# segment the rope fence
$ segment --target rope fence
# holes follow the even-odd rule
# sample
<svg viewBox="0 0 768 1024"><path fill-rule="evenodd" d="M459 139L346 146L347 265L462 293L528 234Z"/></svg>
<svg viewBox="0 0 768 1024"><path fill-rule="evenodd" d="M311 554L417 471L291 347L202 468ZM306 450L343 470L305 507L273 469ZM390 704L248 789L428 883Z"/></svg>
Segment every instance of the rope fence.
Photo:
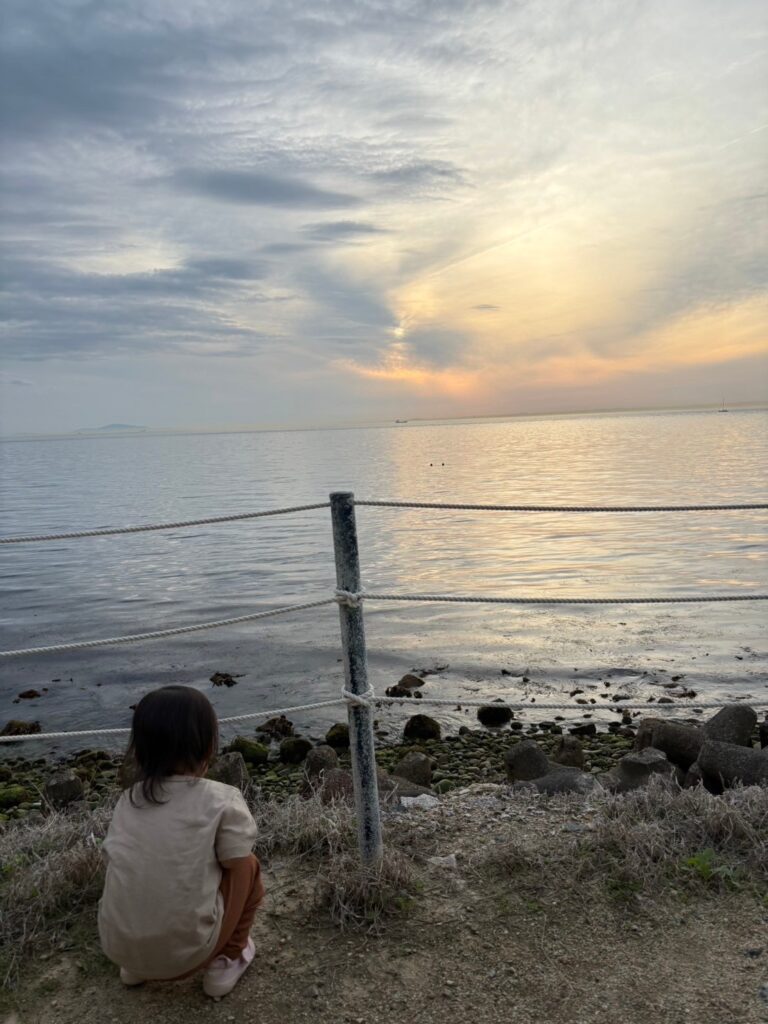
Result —
<svg viewBox="0 0 768 1024"><path fill-rule="evenodd" d="M695 604L768 600L768 594L708 594L650 597L540 597L423 593L409 594L365 591L361 585L355 507L452 511L531 513L681 513L767 510L768 503L731 503L680 505L552 505L356 500L351 492L334 492L329 501L260 511L142 525L0 538L0 545L8 545L171 530L331 508L337 585L334 595L306 602L194 624L113 637L69 642L0 652L0 658L27 657L146 641L245 623L337 603L340 620L345 682L340 697L264 711L258 711L220 718L221 726L236 723L347 705L360 852L364 863L377 863L383 852L375 754L373 710L385 706L450 706L460 709L489 706L517 711L575 711L574 703L552 702L529 696L524 702L469 698L377 696L367 680L367 658L363 620L363 602L413 602L542 606ZM130 728L100 728L0 736L0 745L39 740L67 740L91 736L126 736ZM680 710L681 704L658 704L652 698L641 704L626 701L606 703L591 702L578 708L582 716L609 709L617 713L640 711L657 714L663 711ZM695 701L686 706L686 711L720 708L733 701Z"/></svg>
<svg viewBox="0 0 768 1024"><path fill-rule="evenodd" d="M572 505L562 506L519 504L485 504L368 500L355 499L355 506L389 508L484 511L531 513L639 513L674 512L747 511L768 509L768 504L762 503L706 504L696 505L626 505L604 505L588 506Z"/></svg>
<svg viewBox="0 0 768 1024"><path fill-rule="evenodd" d="M349 705L371 709L387 705L452 707L458 710L483 707L506 708L513 712L530 711L576 711L573 703L553 702L533 697L525 701L504 701L496 699L419 697L393 697L376 695L371 687L364 694L357 694L344 688L340 697L292 706L219 718L219 725L223 725L282 716L344 705ZM46 741L104 735L129 735L130 727L106 727L92 729L0 736L0 745L38 740ZM641 703L626 701L589 705L592 710L612 711L618 714L630 711L665 712L679 710L680 705L658 704L652 700ZM724 707L734 701L697 701L691 702L687 710L710 710Z"/></svg>
<svg viewBox="0 0 768 1024"><path fill-rule="evenodd" d="M445 503L372 500L355 500L355 506L386 508L482 511L526 513L620 513L754 511L768 509L768 503L733 503L729 504L644 506L640 505L553 506L549 505ZM0 545L43 542L158 531L248 520L320 509L329 507L329 501L260 511L151 524L35 535L25 535L0 538Z"/></svg>
<svg viewBox="0 0 768 1024"><path fill-rule="evenodd" d="M154 631L108 638L69 642L34 648L27 648L0 652L0 658L9 658L42 655L72 650L87 649L145 641L218 628L251 621L268 618L308 609L316 608L335 603L337 598L330 597L309 602L200 623Z"/></svg>
<svg viewBox="0 0 768 1024"><path fill-rule="evenodd" d="M42 542L69 539L73 539L168 530L196 526L241 521L300 512L330 507L328 502L317 503L256 512L243 513L163 523L58 533L0 538L0 544L12 544Z"/></svg>

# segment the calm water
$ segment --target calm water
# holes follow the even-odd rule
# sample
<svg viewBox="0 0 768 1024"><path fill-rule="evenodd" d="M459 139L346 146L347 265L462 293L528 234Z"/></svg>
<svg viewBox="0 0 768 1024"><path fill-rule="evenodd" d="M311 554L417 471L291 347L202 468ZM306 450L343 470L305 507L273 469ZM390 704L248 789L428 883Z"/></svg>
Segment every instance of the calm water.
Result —
<svg viewBox="0 0 768 1024"><path fill-rule="evenodd" d="M544 503L711 503L767 500L768 411L730 411L548 417L325 431L82 438L3 443L0 535L91 528L245 511L323 500L334 489L352 489L361 498ZM734 605L537 609L404 605L368 606L367 617L373 684L381 690L409 669L448 664L425 688L439 696L565 695L576 685L602 693L604 680L639 700L654 694L674 675L701 695L748 694L768 707L768 665L764 603ZM358 510L364 581L370 589L550 596L596 596L766 592L766 513L665 514L626 516ZM325 595L334 584L329 513L323 510L286 517L176 531L3 548L0 605L6 649L128 633L221 617ZM152 643L5 662L0 683L0 718L35 717L48 729L129 724L129 705L153 684L178 681L207 688L222 715L336 696L340 683L336 609L331 607L286 618ZM237 687L215 691L206 680L216 670L242 674ZM49 687L41 700L12 704L19 691ZM341 714L335 711L304 722L314 733ZM394 727L405 713L387 710L379 717Z"/></svg>

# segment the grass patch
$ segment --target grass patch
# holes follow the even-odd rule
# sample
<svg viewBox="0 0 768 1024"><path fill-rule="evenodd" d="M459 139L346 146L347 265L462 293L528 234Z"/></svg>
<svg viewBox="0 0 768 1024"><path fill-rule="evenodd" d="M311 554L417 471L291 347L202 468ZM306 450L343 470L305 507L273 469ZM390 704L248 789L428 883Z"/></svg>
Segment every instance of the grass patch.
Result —
<svg viewBox="0 0 768 1024"><path fill-rule="evenodd" d="M320 870L315 890L316 905L328 913L332 921L342 928L355 927L378 932L387 918L407 913L411 908L420 889L412 860L395 848L385 847L382 859L375 865L362 865L357 853L347 852L324 864Z"/></svg>
<svg viewBox="0 0 768 1024"><path fill-rule="evenodd" d="M479 857L476 866L524 881L533 877L548 888L566 888L574 882L601 887L622 902L641 894L659 895L663 891L721 891L749 887L759 894L768 894L768 790L756 787L731 789L716 797L700 787L683 791L652 779L650 786L622 795L606 794L591 798L592 820L587 830L574 837L544 844L512 840Z"/></svg>
<svg viewBox="0 0 768 1024"><path fill-rule="evenodd" d="M101 846L111 812L109 806L92 811L48 815L45 819L4 828L0 833L0 983L5 988L15 985L21 963L32 956L67 944L68 933L81 919L84 911L92 909L100 897L104 874Z"/></svg>

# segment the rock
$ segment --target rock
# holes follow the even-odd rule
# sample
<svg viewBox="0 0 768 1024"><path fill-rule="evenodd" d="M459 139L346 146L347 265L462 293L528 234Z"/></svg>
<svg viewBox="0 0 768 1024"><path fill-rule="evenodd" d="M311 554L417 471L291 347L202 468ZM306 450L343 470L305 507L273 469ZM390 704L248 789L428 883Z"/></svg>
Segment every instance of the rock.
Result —
<svg viewBox="0 0 768 1024"><path fill-rule="evenodd" d="M760 746L763 749L768 748L768 716L766 716L766 720L760 723L758 731Z"/></svg>
<svg viewBox="0 0 768 1024"><path fill-rule="evenodd" d="M217 781L244 791L249 781L249 777L244 756L240 751L231 750L216 757L209 767L206 778ZM264 762L251 762L255 764ZM261 747L261 743L255 745Z"/></svg>
<svg viewBox="0 0 768 1024"><path fill-rule="evenodd" d="M618 761L614 769L605 776L602 780L606 786L616 792L624 792L641 787L646 784L652 775L658 775L671 776L675 768L663 752L648 746L641 751L628 753Z"/></svg>
<svg viewBox="0 0 768 1024"><path fill-rule="evenodd" d="M84 790L83 783L79 776L70 769L63 769L54 773L46 780L43 791L45 799L53 807L58 809L83 798Z"/></svg>
<svg viewBox="0 0 768 1024"><path fill-rule="evenodd" d="M412 750L404 756L395 766L392 770L392 774L408 780L422 786L430 786L432 779L432 761L427 755Z"/></svg>
<svg viewBox="0 0 768 1024"><path fill-rule="evenodd" d="M4 784L0 786L0 810L15 807L20 804L34 799L34 796L21 785L13 784Z"/></svg>
<svg viewBox="0 0 768 1024"><path fill-rule="evenodd" d="M494 727L501 726L511 721L513 717L513 713L510 708L501 703L483 706L477 709L477 718L483 726Z"/></svg>
<svg viewBox="0 0 768 1024"><path fill-rule="evenodd" d="M254 765L261 765L266 764L269 756L269 750L267 746L255 740L241 736L237 736L226 748L225 753L236 753L241 755L245 762Z"/></svg>
<svg viewBox="0 0 768 1024"><path fill-rule="evenodd" d="M33 699L40 698L41 694L38 690L34 689L29 689L19 693L18 696L19 699Z"/></svg>
<svg viewBox="0 0 768 1024"><path fill-rule="evenodd" d="M396 685L400 688L409 691L415 689L420 689L424 684L424 679L420 678L416 675L412 673L408 673L402 677Z"/></svg>
<svg viewBox="0 0 768 1024"><path fill-rule="evenodd" d="M274 717L268 720L261 725L256 727L256 732L264 734L273 739L280 739L294 735L293 723L283 715L278 717Z"/></svg>
<svg viewBox="0 0 768 1024"><path fill-rule="evenodd" d="M441 728L438 722L434 719L426 715L421 714L417 714L408 719L405 725L404 732L404 742L408 742L414 740L440 740L441 736Z"/></svg>
<svg viewBox="0 0 768 1024"><path fill-rule="evenodd" d="M706 739L719 741L748 747L752 745L752 733L757 722L757 715L753 708L747 705L734 703L721 708L712 718L703 725L702 731Z"/></svg>
<svg viewBox="0 0 768 1024"><path fill-rule="evenodd" d="M298 764L304 761L312 746L310 741L301 737L289 737L280 742L279 753L280 760L284 763L291 764Z"/></svg>
<svg viewBox="0 0 768 1024"><path fill-rule="evenodd" d="M215 672L210 678L210 682L215 686L224 686L228 688L233 687L237 682L235 677L228 673L220 672Z"/></svg>
<svg viewBox="0 0 768 1024"><path fill-rule="evenodd" d="M531 786L541 793L549 795L572 792L583 793L591 792L600 785L591 774L584 773L578 768L557 765L551 767L550 771L542 776L521 784L523 786Z"/></svg>
<svg viewBox="0 0 768 1024"><path fill-rule="evenodd" d="M304 769L308 776L312 778L318 778L321 773L338 767L338 757L334 748L329 745L323 744L312 748L307 754L304 765Z"/></svg>
<svg viewBox="0 0 768 1024"><path fill-rule="evenodd" d="M739 782L745 785L756 785L768 787L768 754L762 750L750 749L742 746L707 739L702 745L697 762L705 783L719 783L727 786Z"/></svg>
<svg viewBox="0 0 768 1024"><path fill-rule="evenodd" d="M650 719L642 721L636 738L636 749L641 750L649 745L664 752L673 763L686 770L696 761L704 739L703 731L695 726L665 721L660 719Z"/></svg>
<svg viewBox="0 0 768 1024"><path fill-rule="evenodd" d="M395 685L386 689L385 694L390 697L401 698L407 698L413 695L411 691L399 685Z"/></svg>
<svg viewBox="0 0 768 1024"><path fill-rule="evenodd" d="M581 724L569 728L569 733L574 736L592 736L596 735L597 731L596 725L592 722Z"/></svg>
<svg viewBox="0 0 768 1024"><path fill-rule="evenodd" d="M525 740L508 748L504 755L504 760L508 779L513 782L525 780L532 780L546 775L550 770L550 765L545 753L534 740Z"/></svg>
<svg viewBox="0 0 768 1024"><path fill-rule="evenodd" d="M453 853L446 856L431 856L427 858L427 864L449 871L458 871L457 855Z"/></svg>
<svg viewBox="0 0 768 1024"><path fill-rule="evenodd" d="M430 810L439 806L439 799L433 795L425 794L412 797L402 796L400 802L404 808L409 809Z"/></svg>
<svg viewBox="0 0 768 1024"><path fill-rule="evenodd" d="M41 727L39 721L31 722L16 720L9 720L0 732L0 736L25 735L35 734L41 732Z"/></svg>
<svg viewBox="0 0 768 1024"><path fill-rule="evenodd" d="M335 723L328 731L325 738L326 744L334 748L339 749L349 748L350 744L349 727L347 723Z"/></svg>
<svg viewBox="0 0 768 1024"><path fill-rule="evenodd" d="M568 735L569 736L561 736L553 748L552 753L552 760L559 764L572 767L583 768L585 761L582 745L577 737Z"/></svg>
<svg viewBox="0 0 768 1024"><path fill-rule="evenodd" d="M414 797L424 794L432 795L432 791L427 787L397 775L391 775L379 767L377 773L379 792L383 799L389 801L395 801L402 796Z"/></svg>

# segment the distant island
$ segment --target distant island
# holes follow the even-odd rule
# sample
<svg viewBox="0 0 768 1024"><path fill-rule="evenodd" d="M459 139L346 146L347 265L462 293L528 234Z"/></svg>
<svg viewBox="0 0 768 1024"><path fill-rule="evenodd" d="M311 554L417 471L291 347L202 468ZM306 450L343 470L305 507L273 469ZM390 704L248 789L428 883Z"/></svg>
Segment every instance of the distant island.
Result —
<svg viewBox="0 0 768 1024"><path fill-rule="evenodd" d="M76 432L79 433L112 432L133 431L144 431L148 429L146 426L136 425L118 423L114 423L95 428L83 428Z"/></svg>

